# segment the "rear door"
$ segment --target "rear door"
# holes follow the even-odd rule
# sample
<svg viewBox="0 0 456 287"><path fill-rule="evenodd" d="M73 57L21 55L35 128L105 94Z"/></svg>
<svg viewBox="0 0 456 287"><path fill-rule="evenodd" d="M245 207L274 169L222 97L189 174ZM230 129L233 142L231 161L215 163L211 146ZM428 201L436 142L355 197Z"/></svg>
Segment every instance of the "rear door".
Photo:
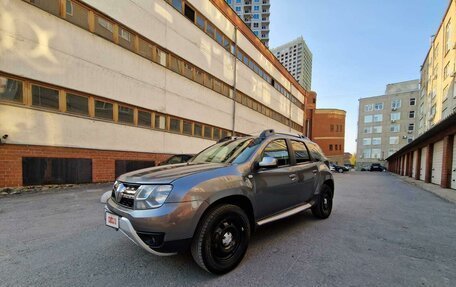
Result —
<svg viewBox="0 0 456 287"><path fill-rule="evenodd" d="M259 158L260 161L265 156L276 158L279 166L270 168L259 168L253 175L255 192L256 212L259 218L264 218L296 205L300 203L300 197L296 187L297 183L297 177L291 164L290 151L286 139L276 139L267 144Z"/></svg>
<svg viewBox="0 0 456 287"><path fill-rule="evenodd" d="M292 151L292 155L296 164L292 168L294 172L297 176L297 185L294 186L298 189L296 191L300 196L300 203L311 201L313 195L315 186L315 180L317 172L317 167L316 163L311 160L309 152L306 146L302 141L290 140L291 144Z"/></svg>

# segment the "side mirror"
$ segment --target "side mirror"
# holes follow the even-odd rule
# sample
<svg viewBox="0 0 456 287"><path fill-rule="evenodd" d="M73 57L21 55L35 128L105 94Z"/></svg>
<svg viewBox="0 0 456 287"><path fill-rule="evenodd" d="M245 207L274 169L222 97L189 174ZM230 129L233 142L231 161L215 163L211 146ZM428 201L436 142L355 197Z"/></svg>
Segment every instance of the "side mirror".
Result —
<svg viewBox="0 0 456 287"><path fill-rule="evenodd" d="M258 164L259 167L262 168L269 168L276 167L278 166L277 159L272 157L265 156Z"/></svg>

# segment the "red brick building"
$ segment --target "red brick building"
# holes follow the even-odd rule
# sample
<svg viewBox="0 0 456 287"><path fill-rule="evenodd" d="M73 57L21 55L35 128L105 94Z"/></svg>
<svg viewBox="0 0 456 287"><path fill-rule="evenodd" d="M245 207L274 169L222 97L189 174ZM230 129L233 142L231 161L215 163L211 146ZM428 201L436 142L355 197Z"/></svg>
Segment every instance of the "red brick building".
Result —
<svg viewBox="0 0 456 287"><path fill-rule="evenodd" d="M312 140L316 142L322 149L327 158L332 162L342 165L344 164L344 151L345 129L345 124L346 112L338 109L315 109L312 127Z"/></svg>

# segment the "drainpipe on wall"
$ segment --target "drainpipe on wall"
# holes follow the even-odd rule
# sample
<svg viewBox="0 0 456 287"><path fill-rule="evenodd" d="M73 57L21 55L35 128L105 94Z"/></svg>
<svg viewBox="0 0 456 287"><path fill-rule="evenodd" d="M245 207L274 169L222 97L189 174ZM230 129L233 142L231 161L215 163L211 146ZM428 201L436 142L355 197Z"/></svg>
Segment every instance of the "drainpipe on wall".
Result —
<svg viewBox="0 0 456 287"><path fill-rule="evenodd" d="M235 134L236 114L236 103L237 85L236 87L237 79L237 27L235 27L234 30L235 34L234 39L234 50L235 50L233 54L234 59L234 63L233 67L234 71L233 76L234 74L233 87L233 108L232 127L232 136L236 135Z"/></svg>

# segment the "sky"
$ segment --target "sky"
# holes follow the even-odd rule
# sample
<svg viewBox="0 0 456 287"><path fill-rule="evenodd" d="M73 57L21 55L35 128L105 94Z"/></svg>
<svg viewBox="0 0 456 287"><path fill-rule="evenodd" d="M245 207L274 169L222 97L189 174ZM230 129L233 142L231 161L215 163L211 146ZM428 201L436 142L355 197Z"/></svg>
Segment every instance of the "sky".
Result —
<svg viewBox="0 0 456 287"><path fill-rule="evenodd" d="M450 0L281 0L271 0L270 33L269 47L273 48L292 40L302 35L313 54L312 89L317 92L317 108L338 108L346 111L345 152L356 152L358 105L358 98L383 95L387 84L420 78L420 67L424 60L430 46L430 37L436 33Z"/></svg>

